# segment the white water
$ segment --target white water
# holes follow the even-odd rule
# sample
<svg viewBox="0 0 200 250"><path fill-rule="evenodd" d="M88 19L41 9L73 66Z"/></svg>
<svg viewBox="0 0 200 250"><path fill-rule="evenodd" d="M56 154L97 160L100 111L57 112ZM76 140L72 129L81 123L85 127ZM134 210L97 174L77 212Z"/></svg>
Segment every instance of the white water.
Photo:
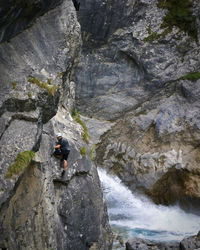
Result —
<svg viewBox="0 0 200 250"><path fill-rule="evenodd" d="M114 230L126 238L129 238L133 236L153 240L163 241L182 240L184 237L197 234L200 229L200 217L192 214L188 214L176 206L167 207L165 206L158 206L154 204L146 198L137 197L126 187L122 184L119 178L108 175L104 170L98 169L99 176L103 186L105 199L107 200L110 223Z"/></svg>

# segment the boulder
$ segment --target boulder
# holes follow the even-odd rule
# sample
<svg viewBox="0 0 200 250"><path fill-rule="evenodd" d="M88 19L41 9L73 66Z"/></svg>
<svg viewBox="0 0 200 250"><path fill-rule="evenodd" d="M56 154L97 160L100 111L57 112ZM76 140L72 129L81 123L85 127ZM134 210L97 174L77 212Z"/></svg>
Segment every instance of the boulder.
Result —
<svg viewBox="0 0 200 250"><path fill-rule="evenodd" d="M161 243L148 240L146 240L138 238L130 238L126 244L126 250L160 250L179 250L179 243L174 242L165 243Z"/></svg>
<svg viewBox="0 0 200 250"><path fill-rule="evenodd" d="M178 204L186 211L195 213L199 214L200 200L200 193L199 176L199 172L192 172L185 169L177 169L173 167L167 171L153 186L150 192L151 197L156 204L162 204L167 205Z"/></svg>
<svg viewBox="0 0 200 250"><path fill-rule="evenodd" d="M182 250L193 249L198 250L200 247L200 231L197 235L186 238L181 241L180 245L180 249Z"/></svg>

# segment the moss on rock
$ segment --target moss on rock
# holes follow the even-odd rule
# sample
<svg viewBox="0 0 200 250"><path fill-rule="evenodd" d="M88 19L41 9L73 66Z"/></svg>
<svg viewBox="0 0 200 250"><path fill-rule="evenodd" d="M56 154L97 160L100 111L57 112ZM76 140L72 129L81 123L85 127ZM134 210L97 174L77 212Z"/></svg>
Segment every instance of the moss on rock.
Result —
<svg viewBox="0 0 200 250"><path fill-rule="evenodd" d="M29 82L38 86L43 89L47 90L51 95L55 95L54 94L57 88L58 87L54 85L50 85L52 84L52 80L50 79L47 80L47 82L44 82L39 79L32 77L31 76L28 80L28 82Z"/></svg>
<svg viewBox="0 0 200 250"><path fill-rule="evenodd" d="M86 147L82 147L81 149L80 147L80 154L82 155L86 155L87 151Z"/></svg>
<svg viewBox="0 0 200 250"><path fill-rule="evenodd" d="M73 113L72 111L72 116L76 121L78 123L81 125L84 131L82 134L82 138L87 144L89 141L90 137L88 133L88 130L84 122L80 119L80 115L76 109L74 109Z"/></svg>
<svg viewBox="0 0 200 250"><path fill-rule="evenodd" d="M35 155L36 154L32 151L23 151L25 152L20 152L17 156L14 162L8 169L7 173L5 175L6 178L10 178L14 175L19 175L29 164L32 159Z"/></svg>
<svg viewBox="0 0 200 250"><path fill-rule="evenodd" d="M192 37L197 40L197 29L195 24L195 20L196 18L193 14L191 9L192 5L192 1L190 0L158 0L158 7L161 8L166 8L168 11L163 19L163 24L162 22L161 28L167 28L167 27L172 29L174 25L175 26L179 28L179 29L186 32Z"/></svg>
<svg viewBox="0 0 200 250"><path fill-rule="evenodd" d="M200 80L200 72L193 72L189 73L179 79L184 80L197 81L199 78Z"/></svg>

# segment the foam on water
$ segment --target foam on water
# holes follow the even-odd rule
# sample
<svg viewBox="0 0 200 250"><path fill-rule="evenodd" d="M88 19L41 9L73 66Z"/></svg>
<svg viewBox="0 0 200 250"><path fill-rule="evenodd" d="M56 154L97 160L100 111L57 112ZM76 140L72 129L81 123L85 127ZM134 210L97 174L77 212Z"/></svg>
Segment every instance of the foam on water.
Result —
<svg viewBox="0 0 200 250"><path fill-rule="evenodd" d="M171 240L182 240L184 237L196 234L200 229L200 217L193 214L186 213L177 206L159 206L154 204L149 200L147 198L135 196L127 187L122 184L119 178L109 175L103 169L98 169L99 176L103 187L105 199L107 200L110 223L113 228L127 237L134 236L154 240L170 241Z"/></svg>

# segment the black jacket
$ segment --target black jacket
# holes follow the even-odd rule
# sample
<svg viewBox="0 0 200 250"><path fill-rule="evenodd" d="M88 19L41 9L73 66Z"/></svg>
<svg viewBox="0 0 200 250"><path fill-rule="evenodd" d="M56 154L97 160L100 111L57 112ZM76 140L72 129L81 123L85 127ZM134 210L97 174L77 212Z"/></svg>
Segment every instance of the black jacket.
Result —
<svg viewBox="0 0 200 250"><path fill-rule="evenodd" d="M61 145L60 149L62 153L67 153L65 152L70 151L70 147L67 139L63 138L62 138L58 141L57 145Z"/></svg>

